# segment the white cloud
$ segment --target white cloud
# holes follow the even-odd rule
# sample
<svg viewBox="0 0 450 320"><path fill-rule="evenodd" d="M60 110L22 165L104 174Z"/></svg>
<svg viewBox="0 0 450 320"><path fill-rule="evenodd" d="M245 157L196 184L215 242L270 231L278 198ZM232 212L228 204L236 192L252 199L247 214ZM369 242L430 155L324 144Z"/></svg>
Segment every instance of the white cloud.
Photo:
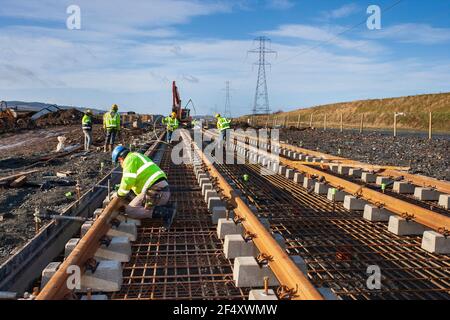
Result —
<svg viewBox="0 0 450 320"><path fill-rule="evenodd" d="M360 7L356 4L355 3L351 3L343 6L337 9L331 11L323 12L323 16L328 19L337 19L347 17L359 11Z"/></svg>
<svg viewBox="0 0 450 320"><path fill-rule="evenodd" d="M344 49L352 50L356 50L367 53L378 53L385 49L381 45L374 41L364 40L352 40L339 35L345 28L341 26L337 26L319 27L310 25L296 24L292 24L290 25L282 25L278 27L278 29L267 31L263 31L262 33L269 36L274 36L288 38L300 39L315 42L318 44L331 45Z"/></svg>
<svg viewBox="0 0 450 320"><path fill-rule="evenodd" d="M387 39L405 43L420 44L431 45L450 42L450 28L438 28L425 24L405 23L407 24L400 24L381 28L383 29L370 32L366 32L366 36L377 39Z"/></svg>

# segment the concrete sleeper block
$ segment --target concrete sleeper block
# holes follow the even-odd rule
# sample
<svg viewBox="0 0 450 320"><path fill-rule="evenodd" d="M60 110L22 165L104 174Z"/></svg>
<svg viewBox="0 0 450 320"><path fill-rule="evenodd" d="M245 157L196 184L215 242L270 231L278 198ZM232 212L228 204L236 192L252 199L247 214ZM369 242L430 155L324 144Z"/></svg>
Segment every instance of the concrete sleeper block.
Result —
<svg viewBox="0 0 450 320"><path fill-rule="evenodd" d="M131 242L136 241L137 235L137 228L135 224L131 222L121 222L119 226L117 227L114 226L109 229L107 233L107 236L112 237L127 237Z"/></svg>
<svg viewBox="0 0 450 320"><path fill-rule="evenodd" d="M389 218L388 231L400 236L408 236L421 235L425 232L425 228L424 226L413 221L411 221L394 215Z"/></svg>
<svg viewBox="0 0 450 320"><path fill-rule="evenodd" d="M438 254L450 254L450 237L445 237L444 235L434 231L425 231L423 235L421 248L431 253Z"/></svg>
<svg viewBox="0 0 450 320"><path fill-rule="evenodd" d="M255 287L262 286L264 282L264 277L269 277L269 286L275 286L279 284L278 280L276 278L273 273L268 266L260 266L254 257L237 257L234 261L233 279L236 283L236 287L240 288L245 287Z"/></svg>
<svg viewBox="0 0 450 320"><path fill-rule="evenodd" d="M100 261L97 266L95 272L88 270L82 275L81 280L81 291L84 292L90 289L95 292L115 292L120 291L123 281L122 266L119 261L114 261L106 260L104 261Z"/></svg>
<svg viewBox="0 0 450 320"><path fill-rule="evenodd" d="M250 290L248 300L251 301L263 301L278 300L278 298L273 290L274 289L269 289L266 294L265 290L261 289L252 289L254 290Z"/></svg>
<svg viewBox="0 0 450 320"><path fill-rule="evenodd" d="M353 196L347 195L344 199L344 203L343 205L345 209L353 211L363 211L366 203L364 200L357 198Z"/></svg>
<svg viewBox="0 0 450 320"><path fill-rule="evenodd" d="M374 222L387 222L392 214L393 213L391 213L385 209L376 207L376 206L370 204L366 204L364 208L364 212L363 217L366 220Z"/></svg>
<svg viewBox="0 0 450 320"><path fill-rule="evenodd" d="M227 219L223 218L218 220L217 234L219 239L224 240L226 235L235 234L243 234L243 229L244 231L242 224L237 224L231 219Z"/></svg>
<svg viewBox="0 0 450 320"><path fill-rule="evenodd" d="M237 257L248 256L257 256L257 251L256 247L252 241L245 241L242 235L238 234L231 234L225 236L225 238L223 250L226 258L229 259L233 259Z"/></svg>

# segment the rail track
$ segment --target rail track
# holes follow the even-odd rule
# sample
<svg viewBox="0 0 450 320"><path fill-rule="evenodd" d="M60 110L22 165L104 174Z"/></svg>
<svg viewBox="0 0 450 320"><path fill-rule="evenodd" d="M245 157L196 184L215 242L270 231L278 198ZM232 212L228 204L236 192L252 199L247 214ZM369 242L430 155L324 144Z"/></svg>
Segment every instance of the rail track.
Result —
<svg viewBox="0 0 450 320"><path fill-rule="evenodd" d="M263 151L256 148L262 142L234 139L231 155L242 164L213 163L202 151L204 146L196 145L188 133L184 131L181 135L187 151L183 155L188 163L174 164L171 158L172 147L156 141L146 153L168 174L172 194L171 202L177 205L177 217L171 229L165 232L158 221L130 221L120 212L120 203L114 198L94 213L95 219L68 253L66 245L65 260L43 271L42 286L37 295L36 300L69 299L156 300L206 299L211 300L243 300L254 296L255 289L261 289L276 299L333 299L356 300L389 299L450 299L450 255L434 253L422 249L424 236L393 234L388 226L388 220L371 221L359 210L349 210L343 202L329 199L328 193L314 192L314 183L320 183L373 205L377 209L390 210L394 203L403 208L389 213L404 218L407 222L445 233L448 226L449 211L434 202L422 201L407 195L399 195L390 190L382 190L374 183L365 183L354 177L334 171L335 161L342 166L349 163L339 159L317 165L299 159L299 155L317 157L317 153L308 155L288 145L279 146L274 142L268 143ZM232 237L220 234L224 224L231 225L236 235L242 239L240 246L252 246L252 254L244 254L254 262L258 278L250 285L244 285L239 275L241 256L229 257ZM124 260L116 261L112 258L99 258L99 251L113 251L108 245L124 235L128 236L129 256ZM68 289L69 269L77 265L82 272L81 289ZM381 273L381 288L371 288L368 284L371 267ZM278 146L282 156L275 171L269 152ZM132 237L123 227L131 226L136 230ZM434 186L441 193L446 186L440 183ZM353 163L351 168L369 168L361 164ZM308 182L305 187L299 180L300 176ZM116 258L118 252L109 252ZM118 279L110 279L114 273ZM321 162L328 155L322 155Z"/></svg>

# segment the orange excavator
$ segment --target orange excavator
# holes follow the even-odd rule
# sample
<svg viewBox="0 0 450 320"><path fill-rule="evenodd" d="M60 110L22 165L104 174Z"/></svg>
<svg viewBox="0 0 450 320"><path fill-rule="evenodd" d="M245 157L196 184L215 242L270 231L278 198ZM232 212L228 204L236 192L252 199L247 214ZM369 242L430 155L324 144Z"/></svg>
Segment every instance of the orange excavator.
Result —
<svg viewBox="0 0 450 320"><path fill-rule="evenodd" d="M192 117L190 115L190 111L191 110L186 107L190 104L194 105L193 104L192 100L190 99L184 108L183 107L182 108L180 95L175 81L173 81L172 92L173 97L173 101L172 112L175 112L180 123L184 126L190 126L192 121Z"/></svg>

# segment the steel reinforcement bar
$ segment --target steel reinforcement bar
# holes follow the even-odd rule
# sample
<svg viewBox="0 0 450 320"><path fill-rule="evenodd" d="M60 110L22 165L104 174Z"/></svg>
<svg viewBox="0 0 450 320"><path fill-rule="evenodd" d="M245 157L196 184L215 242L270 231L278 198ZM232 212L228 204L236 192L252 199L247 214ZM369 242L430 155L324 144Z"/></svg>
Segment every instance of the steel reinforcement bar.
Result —
<svg viewBox="0 0 450 320"><path fill-rule="evenodd" d="M292 145L275 141L262 140L258 138L234 134L238 137L265 143L276 143L281 148L287 149L295 152L307 154L325 159L339 164L340 163L368 170L378 171L378 170L386 175L396 178L402 178L409 181L414 184L419 186L435 188L438 191L448 194L450 194L450 183L429 177L405 172L408 168L372 165L358 161L332 155L299 147Z"/></svg>
<svg viewBox="0 0 450 320"><path fill-rule="evenodd" d="M101 215L95 220L92 226L67 258L66 258L57 271L41 291L35 300L58 300L66 298L71 294L71 290L67 286L67 280L70 274L68 271L69 267L74 266L78 266L83 274L86 268L86 264L94 255L96 251L100 246L102 237L106 234L111 227L111 222L117 217L119 209L121 205L121 200L117 197L113 199L103 211ZM150 155L154 153L160 142L157 141L147 150L146 155ZM164 134L160 134L159 140L161 140Z"/></svg>
<svg viewBox="0 0 450 320"><path fill-rule="evenodd" d="M201 149L195 144L187 133L183 131L182 137L192 145L194 150L208 168L212 177L216 179L225 197L229 198L234 207L235 214L242 222L244 228L254 236L253 240L256 246L259 250L266 258L271 269L279 281L283 290L290 293L292 299L313 300L323 300L322 296L306 277L302 273L284 250L279 245L245 203L236 193L233 189L205 155Z"/></svg>
<svg viewBox="0 0 450 320"><path fill-rule="evenodd" d="M440 214L416 205L408 202L388 195L383 193L346 180L328 173L300 164L296 161L285 159L280 157L278 161L282 164L308 174L323 177L328 183L334 187L339 188L349 193L357 196L371 203L381 206L394 213L420 223L442 233L450 230L450 217ZM264 150L246 145L248 149L263 155L271 157L273 155Z"/></svg>

